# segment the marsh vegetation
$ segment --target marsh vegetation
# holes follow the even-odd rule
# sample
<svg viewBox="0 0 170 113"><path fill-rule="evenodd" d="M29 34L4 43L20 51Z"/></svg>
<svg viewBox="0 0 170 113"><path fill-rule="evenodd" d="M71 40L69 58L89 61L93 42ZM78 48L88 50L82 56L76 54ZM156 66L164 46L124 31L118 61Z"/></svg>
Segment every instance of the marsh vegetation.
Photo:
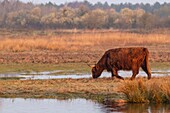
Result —
<svg viewBox="0 0 170 113"><path fill-rule="evenodd" d="M91 100L99 103L92 103L92 105L98 105L102 104L102 113L107 107L107 112L114 112L114 110L124 112L139 112L135 109L139 107L139 111L154 110L159 111L164 110L169 112L169 105L167 108L167 103L170 103L170 49L170 23L169 19L170 9L170 4L168 3L161 4L158 2L153 5L143 4L125 4L117 5L113 4L109 5L106 3L101 5L100 3L92 5L88 1L68 3L67 5L58 5L51 3L36 5L32 3L24 3L17 0L2 0L0 3L0 15L0 75L0 105L6 103L12 105L7 98L11 98L13 103L21 100L22 103L27 102L17 98L25 98L44 99L48 100L49 99L65 100L71 100L75 101L80 99L82 103ZM91 79L91 69L88 65L95 64L101 57L106 50L113 48L123 48L126 47L146 47L149 51L149 59L151 66L152 76L152 80L147 80L146 76L140 73L134 81L129 80L131 75L130 73L120 72L120 75L125 77L125 80L121 80L116 78L112 78L110 73L104 72L104 76L97 79ZM40 100L28 103L31 106ZM140 103L138 107L137 104L126 104L129 103ZM28 77L30 76L37 76L34 78ZM166 103L165 108L162 103ZM41 104L36 104L43 106L42 102ZM76 79L72 76L76 76Z"/></svg>
<svg viewBox="0 0 170 113"><path fill-rule="evenodd" d="M76 30L78 31L70 30L48 30L44 31L44 30L29 31L28 30L29 34L23 30L19 31L1 30L0 60L1 64L0 73L27 73L49 71L62 70L61 72L57 72L52 74L58 75L77 74L83 74L88 73L89 75L91 69L86 64L95 64L104 52L106 50L110 48L125 47L130 47L143 46L149 48L150 54L151 70L160 70L164 71L169 69L170 53L169 49L170 47L169 43L170 43L168 30L166 29L161 32L155 31L146 34L136 33L129 31L101 30L87 31L89 30ZM154 89L148 89L153 86L152 82L144 80L145 78L138 79L132 82L127 79L123 81L115 79L113 80L109 78L102 78L95 80L90 78L74 79L63 79L41 80L16 80L21 78L15 78L11 79L3 78L3 80L0 80L0 96L3 97L45 98L71 98L73 97L90 98L96 97L96 100L104 101L106 97L111 98L122 98L129 102L165 102L169 101L166 92L159 94L153 94L158 91L151 91ZM129 93L128 90L121 90L122 86L126 89L133 87L138 87L135 92L141 94L144 92L144 97L134 99L135 95ZM168 77L156 78L156 77L150 80L154 83L164 80L169 79ZM154 99L159 97L161 95L160 100ZM153 95L157 95L158 97L154 97ZM132 83L135 86L131 86ZM139 87L145 87L141 89ZM164 85L169 85L167 80L168 83ZM145 88L148 85L147 89ZM146 89L145 91L142 90Z"/></svg>

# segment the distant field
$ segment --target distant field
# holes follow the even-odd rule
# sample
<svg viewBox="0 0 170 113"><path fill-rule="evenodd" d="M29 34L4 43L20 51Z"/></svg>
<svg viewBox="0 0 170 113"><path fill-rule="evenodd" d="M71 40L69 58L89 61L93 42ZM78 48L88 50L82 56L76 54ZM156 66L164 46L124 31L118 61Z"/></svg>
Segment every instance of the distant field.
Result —
<svg viewBox="0 0 170 113"><path fill-rule="evenodd" d="M122 31L100 30L94 31L96 30L88 31L90 30L85 31L77 30L61 30L63 31L57 30L35 31L27 30L18 31L10 30L0 30L0 52L1 56L9 56L7 60L6 57L0 57L0 62L10 62L10 58L14 60L11 61L19 63L22 62L52 63L50 62L58 63L62 60L65 62L94 62L95 58L100 58L101 56L107 49L121 47L133 47L138 46L147 47L151 53L151 61L163 61L165 62L170 61L170 33L166 30L158 31L154 31L150 33L143 33L138 31L137 33L128 31ZM22 60L24 61L17 61L17 58ZM81 58L80 56L84 56L86 58ZM33 60L30 59L31 56Z"/></svg>
<svg viewBox="0 0 170 113"><path fill-rule="evenodd" d="M145 34L141 33L141 34L137 33L133 33L117 31L100 31L75 31L71 31L67 30L67 31L23 31L6 31L6 33L1 31L0 39L1 37L0 44L1 42L0 49L1 51L5 51L18 52L23 51L52 50L56 51L60 50L69 51L75 51L82 50L87 48L93 51L93 50L98 49L118 47L131 46L145 46L150 47L151 50L155 50L155 47L160 49L164 49L169 52L170 51L168 48L166 49L166 46L168 46L170 42L169 38L170 34L166 33L153 33ZM162 47L160 46L164 46L164 48Z"/></svg>

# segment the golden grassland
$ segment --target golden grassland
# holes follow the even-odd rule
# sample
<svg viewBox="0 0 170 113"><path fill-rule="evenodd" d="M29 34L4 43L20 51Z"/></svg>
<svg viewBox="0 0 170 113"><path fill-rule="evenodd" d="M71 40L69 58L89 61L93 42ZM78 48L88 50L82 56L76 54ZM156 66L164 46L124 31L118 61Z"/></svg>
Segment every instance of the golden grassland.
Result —
<svg viewBox="0 0 170 113"><path fill-rule="evenodd" d="M56 64L61 63L82 63L80 62L89 63L96 63L98 59L102 56L105 51L112 48L125 47L137 47L135 46L143 47L147 47L150 52L150 61L157 62L170 62L170 35L169 30L163 31L164 30L157 32L157 31L149 33L139 33L123 31L117 30L118 31L108 30L86 31L82 30L78 31L72 31L66 30L62 31L58 30L32 31L10 31L8 32L4 30L3 33L0 29L0 63L30 63L52 63Z"/></svg>
<svg viewBox="0 0 170 113"><path fill-rule="evenodd" d="M148 78L136 78L136 80L132 81L127 78L124 81L119 79L104 78L94 79L66 79L44 80L0 80L0 97L13 97L34 98L61 98L59 97L66 98L77 97L88 98L97 97L96 100L104 101L107 98L111 98L108 100L113 100L112 98L120 100L124 99L123 103L124 102L141 103L147 102L162 103L169 103L170 101L170 77L156 77L149 80L146 79Z"/></svg>
<svg viewBox="0 0 170 113"><path fill-rule="evenodd" d="M48 50L59 51L57 50L64 51L73 51L90 50L101 50L109 48L119 47L132 46L144 46L148 47L153 51L157 50L158 49L166 49L163 51L169 51L169 47L170 39L169 40L170 34L168 33L155 33L145 34L133 33L117 31L110 31L96 32L85 32L77 33L78 32L69 33L67 30L67 33L60 33L58 34L53 31L45 31L48 32L44 35L36 34L26 35L20 34L12 36L5 35L5 36L1 35L0 38L0 51L20 52L27 51Z"/></svg>

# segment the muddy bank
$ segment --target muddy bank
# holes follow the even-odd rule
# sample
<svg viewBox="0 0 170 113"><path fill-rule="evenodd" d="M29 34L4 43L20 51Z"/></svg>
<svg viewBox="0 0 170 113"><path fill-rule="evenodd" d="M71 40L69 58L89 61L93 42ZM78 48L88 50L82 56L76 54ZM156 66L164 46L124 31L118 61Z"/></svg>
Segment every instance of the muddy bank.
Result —
<svg viewBox="0 0 170 113"><path fill-rule="evenodd" d="M6 53L8 52L2 53L0 53L0 63L5 63L3 64L10 63L51 63L55 64L62 63L77 63L81 62L88 63L95 63L100 59L104 52L105 51L100 51L102 52L15 52L17 53L12 52ZM150 61L153 62L170 62L170 52L150 52Z"/></svg>

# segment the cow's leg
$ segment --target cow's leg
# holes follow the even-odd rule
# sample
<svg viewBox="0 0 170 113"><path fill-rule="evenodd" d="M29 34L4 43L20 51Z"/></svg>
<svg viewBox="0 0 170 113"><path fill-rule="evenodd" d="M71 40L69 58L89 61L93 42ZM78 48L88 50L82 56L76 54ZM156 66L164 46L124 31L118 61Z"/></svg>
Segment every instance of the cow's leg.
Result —
<svg viewBox="0 0 170 113"><path fill-rule="evenodd" d="M124 80L124 78L118 75L118 70L114 68L112 70L112 77L116 76L118 78Z"/></svg>
<svg viewBox="0 0 170 113"><path fill-rule="evenodd" d="M142 64L142 66L141 66L144 71L145 71L148 76L148 79L151 79L151 73L149 69L148 71L146 64L144 64L146 63Z"/></svg>
<svg viewBox="0 0 170 113"><path fill-rule="evenodd" d="M132 64L132 74L133 72L131 79L132 80L134 80L136 76L139 72L139 66L138 66L136 61L135 60Z"/></svg>
<svg viewBox="0 0 170 113"><path fill-rule="evenodd" d="M113 69L111 70L112 78L115 76L116 76L117 73L115 69Z"/></svg>
<svg viewBox="0 0 170 113"><path fill-rule="evenodd" d="M139 72L139 67L138 69L132 70L132 74L133 72L131 79L132 80L134 80L136 76Z"/></svg>

